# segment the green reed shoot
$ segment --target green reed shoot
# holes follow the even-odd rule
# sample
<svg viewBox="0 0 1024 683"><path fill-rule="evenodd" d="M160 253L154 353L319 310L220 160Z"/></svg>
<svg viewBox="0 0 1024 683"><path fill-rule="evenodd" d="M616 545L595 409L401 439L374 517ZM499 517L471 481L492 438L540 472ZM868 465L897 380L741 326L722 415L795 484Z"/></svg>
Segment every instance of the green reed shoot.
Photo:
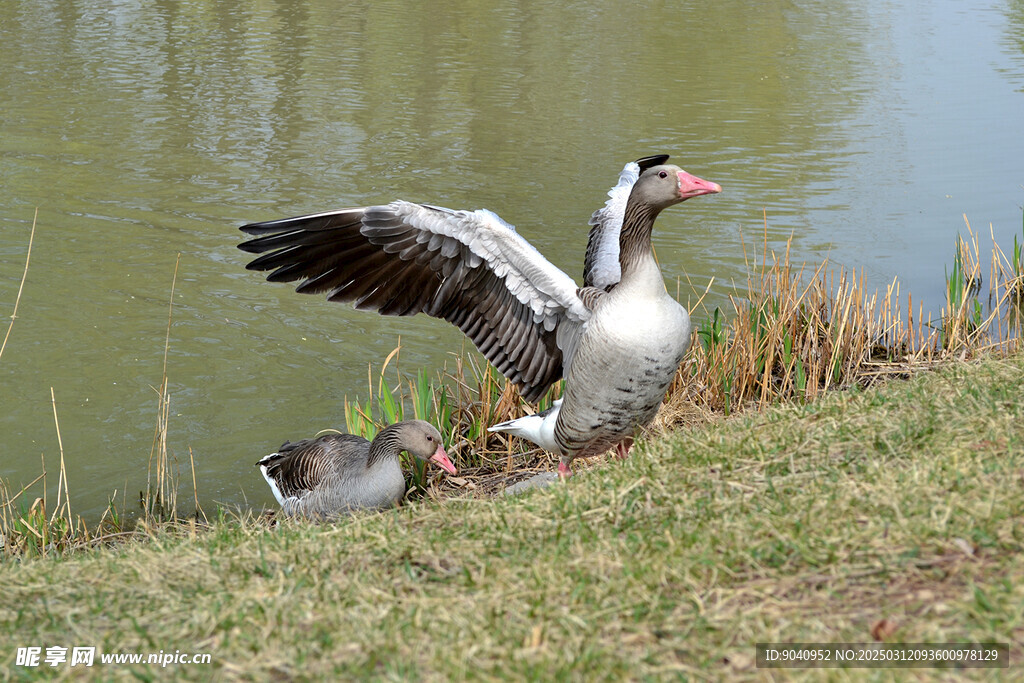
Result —
<svg viewBox="0 0 1024 683"><path fill-rule="evenodd" d="M405 379L397 367L400 349L400 344L386 358L374 382L372 367L368 369L368 382L369 398L363 401L344 399L344 410L347 432L372 440L383 426L409 419L420 419L432 423L444 437L451 437L450 421L451 415L445 387L432 384L427 370L420 369L415 379ZM402 456L412 474L412 486L425 491L431 474L426 463L412 457ZM393 359L396 365L393 379L389 379L388 369Z"/></svg>

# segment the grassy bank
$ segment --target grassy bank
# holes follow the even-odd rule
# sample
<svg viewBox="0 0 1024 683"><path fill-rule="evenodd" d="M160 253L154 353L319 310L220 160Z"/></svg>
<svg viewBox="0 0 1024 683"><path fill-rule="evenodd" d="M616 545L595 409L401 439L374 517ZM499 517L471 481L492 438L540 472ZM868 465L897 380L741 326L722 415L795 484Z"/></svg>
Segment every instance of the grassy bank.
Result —
<svg viewBox="0 0 1024 683"><path fill-rule="evenodd" d="M516 498L423 500L397 510L323 526L285 523L274 528L252 521L216 520L209 531L162 533L145 542L49 558L0 563L0 625L3 671L16 678L42 671L15 666L16 646L95 646L105 652L209 652L212 664L168 665L176 675L194 679L341 676L442 678L579 678L756 676L753 643L760 641L866 641L878 636L905 642L987 640L1011 642L1013 663L1024 657L1024 406L1024 357L960 364L875 388L830 394L817 402L779 406L650 442L624 462L606 460L565 484ZM100 677L162 675L156 665L97 665L89 672ZM893 671L861 672L885 680ZM909 678L935 672L903 670Z"/></svg>

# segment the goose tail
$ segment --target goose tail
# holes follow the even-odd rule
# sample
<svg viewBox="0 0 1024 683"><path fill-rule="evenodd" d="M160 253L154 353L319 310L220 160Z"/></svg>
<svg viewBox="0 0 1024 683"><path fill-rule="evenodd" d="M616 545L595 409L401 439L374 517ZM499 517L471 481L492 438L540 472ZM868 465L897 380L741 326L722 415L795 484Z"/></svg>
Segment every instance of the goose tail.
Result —
<svg viewBox="0 0 1024 683"><path fill-rule="evenodd" d="M274 475L278 467L274 461L278 459L282 454L276 452L265 456L256 463L259 468L261 473L268 484L277 502L283 506L285 501L285 497L282 492Z"/></svg>
<svg viewBox="0 0 1024 683"><path fill-rule="evenodd" d="M488 428L488 432L495 432L506 433L526 439L546 450L555 453L560 453L560 449L554 439L554 426L557 420L562 401L562 399L555 400L551 407L541 413L499 423Z"/></svg>

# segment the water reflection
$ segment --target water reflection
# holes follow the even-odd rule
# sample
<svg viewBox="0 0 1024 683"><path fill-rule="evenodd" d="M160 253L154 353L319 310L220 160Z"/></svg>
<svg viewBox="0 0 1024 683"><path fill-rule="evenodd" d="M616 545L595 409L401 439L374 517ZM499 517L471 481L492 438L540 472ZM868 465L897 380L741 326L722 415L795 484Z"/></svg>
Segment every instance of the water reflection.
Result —
<svg viewBox="0 0 1024 683"><path fill-rule="evenodd" d="M1005 51L1013 67L1008 69L1008 65L997 63L995 68L1008 74L1015 82L1019 93L1024 87L1024 0L1007 0L1005 11L1007 21L1005 38L1001 43L1005 45Z"/></svg>

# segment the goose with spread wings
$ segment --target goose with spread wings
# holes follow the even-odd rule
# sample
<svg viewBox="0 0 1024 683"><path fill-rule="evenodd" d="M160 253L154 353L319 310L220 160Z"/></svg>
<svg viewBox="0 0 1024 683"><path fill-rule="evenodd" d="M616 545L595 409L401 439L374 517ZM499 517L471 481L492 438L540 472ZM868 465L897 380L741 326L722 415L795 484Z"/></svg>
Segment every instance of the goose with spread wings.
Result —
<svg viewBox="0 0 1024 683"><path fill-rule="evenodd" d="M660 154L627 164L605 207L594 214L585 261L583 288L539 253L508 224L490 210L456 210L399 200L386 205L352 208L244 225L241 230L256 237L238 245L241 250L262 255L246 265L249 270L269 271L269 282L300 282L296 290L387 315L427 314L458 326L490 362L516 386L527 401L537 401L553 383L565 377L565 391L549 429L539 430L533 441L560 456L559 475L568 478L572 459L597 455L615 446L624 457L637 427L651 422L690 343L691 329L687 311L668 295L650 244L654 221L663 209L693 197L722 191L720 186L687 173Z"/></svg>

